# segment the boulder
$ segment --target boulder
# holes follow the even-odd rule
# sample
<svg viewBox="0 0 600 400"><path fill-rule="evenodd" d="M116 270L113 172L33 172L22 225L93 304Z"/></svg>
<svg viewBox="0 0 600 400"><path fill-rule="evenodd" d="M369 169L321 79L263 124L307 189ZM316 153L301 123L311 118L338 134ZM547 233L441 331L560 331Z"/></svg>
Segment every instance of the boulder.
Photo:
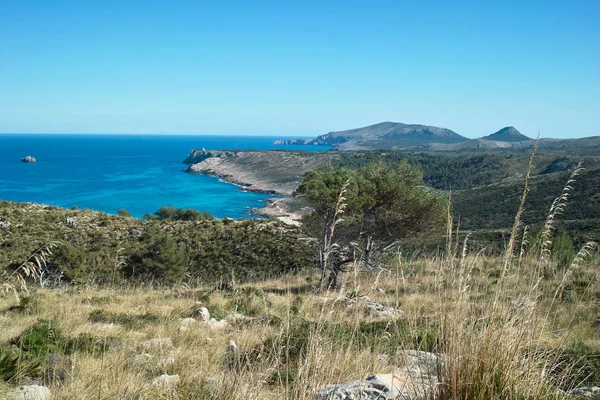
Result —
<svg viewBox="0 0 600 400"><path fill-rule="evenodd" d="M362 380L358 380L336 385L328 385L318 390L315 394L315 400L428 400L433 398L428 386L412 381L410 377L400 376L393 374L377 374Z"/></svg>
<svg viewBox="0 0 600 400"><path fill-rule="evenodd" d="M49 400L52 398L50 390L46 386L32 385L24 385L19 387L8 393L7 400Z"/></svg>
<svg viewBox="0 0 600 400"><path fill-rule="evenodd" d="M398 309L384 304L373 300L366 296L363 296L359 298L368 310L369 314L374 317L383 318L390 318L392 319L400 317L402 315L402 311Z"/></svg>
<svg viewBox="0 0 600 400"><path fill-rule="evenodd" d="M164 374L154 379L151 386L162 389L176 390L180 383L180 379L179 375L172 375Z"/></svg>
<svg viewBox="0 0 600 400"><path fill-rule="evenodd" d="M227 353L231 356L237 357L239 354L239 349L235 341L234 340L230 340L228 343L227 348Z"/></svg>
<svg viewBox="0 0 600 400"><path fill-rule="evenodd" d="M35 163L37 162L36 158L33 157L28 155L28 156L25 157L21 159L22 162L27 163Z"/></svg>
<svg viewBox="0 0 600 400"><path fill-rule="evenodd" d="M229 324L226 320L217 320L213 318L210 319L210 320L203 322L203 324L211 328L220 329L228 328Z"/></svg>
<svg viewBox="0 0 600 400"><path fill-rule="evenodd" d="M208 321L212 318L210 318L210 314L207 308L205 307L200 307L200 308L196 310L195 316L201 321Z"/></svg>
<svg viewBox="0 0 600 400"><path fill-rule="evenodd" d="M392 359L397 366L393 367L393 372L384 374L377 374L362 380L357 380L335 385L327 385L317 390L315 394L315 399L322 400L383 400L387 399L400 400L428 400L435 399L439 394L439 370L443 367L440 363L440 359L436 354L414 350L399 351L394 357L384 356L379 360L388 362Z"/></svg>
<svg viewBox="0 0 600 400"><path fill-rule="evenodd" d="M600 329L600 319L598 319L592 324L592 328Z"/></svg>

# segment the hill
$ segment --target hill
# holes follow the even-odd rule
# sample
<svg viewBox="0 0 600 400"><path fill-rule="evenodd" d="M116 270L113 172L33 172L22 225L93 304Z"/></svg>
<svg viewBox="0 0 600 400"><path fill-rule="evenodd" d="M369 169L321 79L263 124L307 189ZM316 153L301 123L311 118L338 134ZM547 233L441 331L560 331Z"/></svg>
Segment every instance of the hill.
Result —
<svg viewBox="0 0 600 400"><path fill-rule="evenodd" d="M206 218L199 220L145 220L87 210L73 210L31 203L20 203L0 201L0 277L6 271L12 271L36 251L51 242L60 241L61 245L54 249L48 261L47 279L52 280L60 268L60 280L67 282L90 283L103 283L144 282L148 284L172 283L186 276L205 281L218 281L221 277L235 274L236 280L241 281L276 275L303 268L310 264L310 253L298 239L299 233L296 228L276 222L255 219L237 220ZM126 265L120 264L119 260L126 260Z"/></svg>
<svg viewBox="0 0 600 400"><path fill-rule="evenodd" d="M480 139L492 141L511 142L520 142L534 140L520 133L516 128L510 126L502 129L490 135L486 136Z"/></svg>
<svg viewBox="0 0 600 400"><path fill-rule="evenodd" d="M447 152L418 152L402 150L381 150L309 152L274 151L228 151L194 150L185 161L189 166L187 172L211 174L240 185L249 190L291 196L302 181L304 174L311 170L331 167L357 169L379 160L396 166L403 158L422 167L425 184L436 189L453 192L455 218L461 219L461 227L468 230L479 231L506 229L511 227L529 160L529 147L510 147L500 151L480 153L476 151L455 153ZM594 150L594 137L567 141L546 140L541 142L535 159L530 197L526 207L527 224L538 225L542 223L554 198L559 195L569 175L581 161L586 169L582 174L564 219L577 222L571 230L592 241L600 238L600 233L592 225L600 221L595 193L598 188L600 168L599 150ZM271 201L268 206L256 211L262 215L297 221L306 208L301 198L284 198ZM571 145L571 150L588 146L591 156L564 151L564 145ZM481 138L482 142L522 145L530 142L511 142L485 141ZM559 152L552 146L560 146Z"/></svg>
<svg viewBox="0 0 600 400"><path fill-rule="evenodd" d="M448 129L424 125L398 123L394 122L383 122L377 124L355 129L327 133L312 140L303 140L301 144L328 145L334 146L338 149L343 150L376 149L398 149L413 146L434 143L459 143L468 141L468 139ZM287 141L279 141L279 143L292 144L298 144L296 140L291 140Z"/></svg>

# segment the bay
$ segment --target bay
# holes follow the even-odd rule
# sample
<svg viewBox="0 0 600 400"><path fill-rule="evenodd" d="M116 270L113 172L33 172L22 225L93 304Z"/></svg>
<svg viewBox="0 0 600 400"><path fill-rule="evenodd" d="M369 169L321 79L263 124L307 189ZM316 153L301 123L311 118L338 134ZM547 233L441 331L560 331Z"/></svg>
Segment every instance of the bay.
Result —
<svg viewBox="0 0 600 400"><path fill-rule="evenodd" d="M142 217L146 212L153 213L163 205L207 211L219 218L227 217L234 218L251 217L250 210L264 205L265 200L273 195L243 192L239 187L209 176L183 173L185 166L182 162L190 151L197 148L237 150L259 150L278 149L318 151L328 148L317 146L294 146L274 145L273 140L287 137L251 136L130 135L46 134L0 134L0 200L40 203L68 208L75 206L114 214L120 209L127 209L134 217ZM30 154L38 160L35 164L22 163L20 159Z"/></svg>

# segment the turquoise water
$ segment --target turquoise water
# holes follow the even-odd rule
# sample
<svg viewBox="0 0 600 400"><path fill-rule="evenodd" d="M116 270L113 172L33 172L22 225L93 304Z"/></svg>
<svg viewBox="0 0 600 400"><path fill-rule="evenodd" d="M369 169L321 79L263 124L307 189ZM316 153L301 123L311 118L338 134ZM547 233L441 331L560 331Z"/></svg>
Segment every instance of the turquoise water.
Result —
<svg viewBox="0 0 600 400"><path fill-rule="evenodd" d="M267 195L243 192L237 186L222 182L214 177L184 173L185 166L182 162L190 151L196 148L219 149L253 149L260 150L291 147L272 145L274 137L224 136L82 135L0 134L0 199L23 202L35 202L69 208L74 206L112 213L122 208L127 209L133 216L140 217L147 212L154 212L163 205L172 205L178 208L194 208L201 211L205 210L218 217L240 218L250 216L250 209L263 206ZM293 146L294 150L319 151L327 148L311 146ZM19 160L27 155L35 156L38 162L34 164L23 163Z"/></svg>

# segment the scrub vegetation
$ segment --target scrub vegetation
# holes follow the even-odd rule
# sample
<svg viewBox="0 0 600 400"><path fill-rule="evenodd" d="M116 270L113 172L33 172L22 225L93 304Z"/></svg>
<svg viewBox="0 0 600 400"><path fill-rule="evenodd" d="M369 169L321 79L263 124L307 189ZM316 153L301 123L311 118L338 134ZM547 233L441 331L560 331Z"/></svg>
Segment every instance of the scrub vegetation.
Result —
<svg viewBox="0 0 600 400"><path fill-rule="evenodd" d="M453 204L446 195L421 185L422 173L408 162L392 167L378 162L354 169L310 173L299 190L314 206L302 230L267 220L218 220L205 216L190 221L172 216L146 220L30 204L0 203L0 262L4 295L0 299L0 395L21 383L34 382L46 385L58 399L314 399L324 385L358 380L402 367L404 350L419 350L438 355L431 399L576 399L579 388L600 385L600 259L595 241L581 243L560 227L576 189L587 176L580 168L571 169L537 229L530 229L525 220L528 196L536 191L532 160L529 171L521 180L510 231L498 252L478 247L453 216ZM416 239L438 242L433 252L406 252ZM323 271L334 270L338 259L350 259L335 274L335 284L323 285ZM179 375L177 385L151 384L160 374ZM409 216L421 215L408 205L417 203L430 212L423 222ZM394 231L410 222L415 222L415 230ZM206 322L204 306L215 320Z"/></svg>

